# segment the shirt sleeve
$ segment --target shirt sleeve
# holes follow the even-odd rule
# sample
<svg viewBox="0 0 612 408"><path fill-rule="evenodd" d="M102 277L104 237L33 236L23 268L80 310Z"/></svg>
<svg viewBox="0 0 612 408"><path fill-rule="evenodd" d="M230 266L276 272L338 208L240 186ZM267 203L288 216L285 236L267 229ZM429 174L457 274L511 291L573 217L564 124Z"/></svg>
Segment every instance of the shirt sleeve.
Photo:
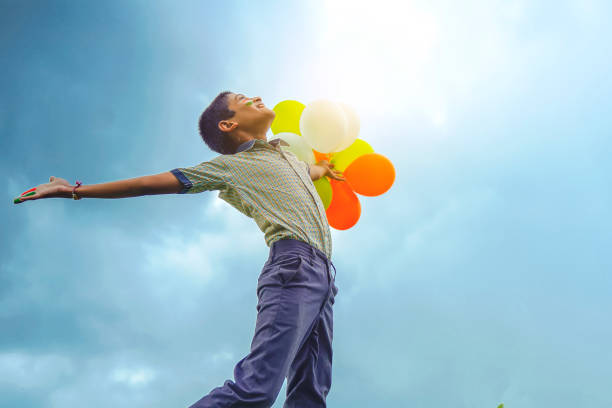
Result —
<svg viewBox="0 0 612 408"><path fill-rule="evenodd" d="M169 170L182 184L184 188L178 194L191 193L197 193L205 191L222 190L227 186L230 174L226 164L222 161L217 158L212 160L203 162L197 165L190 167L181 167Z"/></svg>

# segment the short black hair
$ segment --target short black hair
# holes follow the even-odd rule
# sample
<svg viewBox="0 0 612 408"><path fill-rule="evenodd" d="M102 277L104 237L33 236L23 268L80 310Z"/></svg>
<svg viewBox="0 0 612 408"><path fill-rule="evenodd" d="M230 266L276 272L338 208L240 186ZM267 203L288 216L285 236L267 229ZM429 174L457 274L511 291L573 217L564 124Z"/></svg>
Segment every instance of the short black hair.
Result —
<svg viewBox="0 0 612 408"><path fill-rule="evenodd" d="M235 111L229 109L228 95L232 93L229 91L223 91L217 95L208 107L204 110L199 119L199 132L203 140L210 149L221 154L231 154L235 153L235 148L230 137L224 132L219 129L218 124L220 121L228 119L234 116Z"/></svg>

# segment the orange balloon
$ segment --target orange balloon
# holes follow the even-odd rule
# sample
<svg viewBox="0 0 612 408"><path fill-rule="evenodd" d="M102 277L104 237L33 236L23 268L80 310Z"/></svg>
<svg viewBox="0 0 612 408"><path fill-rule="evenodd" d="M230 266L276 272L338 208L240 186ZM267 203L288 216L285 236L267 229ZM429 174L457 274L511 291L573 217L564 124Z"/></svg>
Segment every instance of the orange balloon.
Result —
<svg viewBox="0 0 612 408"><path fill-rule="evenodd" d="M327 218L330 226L338 230L345 230L350 228L356 224L361 214L361 206L358 198L347 182L329 179L332 189L332 200L326 211Z"/></svg>
<svg viewBox="0 0 612 408"><path fill-rule="evenodd" d="M322 160L327 160L329 163L331 155L332 154L326 153L322 153L312 149L314 154L316 163L317 163Z"/></svg>
<svg viewBox="0 0 612 408"><path fill-rule="evenodd" d="M394 182L395 176L395 171L393 166L389 159L384 156L377 153L369 153L358 157L342 173L353 190L357 193L366 196L376 196L382 194L388 190Z"/></svg>

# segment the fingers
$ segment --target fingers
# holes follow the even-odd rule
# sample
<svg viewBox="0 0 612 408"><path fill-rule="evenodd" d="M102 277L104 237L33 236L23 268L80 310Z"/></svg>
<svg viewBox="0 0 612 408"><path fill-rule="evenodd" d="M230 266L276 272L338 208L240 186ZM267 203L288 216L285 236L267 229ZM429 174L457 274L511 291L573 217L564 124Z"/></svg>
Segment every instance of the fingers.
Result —
<svg viewBox="0 0 612 408"><path fill-rule="evenodd" d="M329 164L330 172L334 177L333 178L340 181L345 181L344 177L341 172L332 170L330 169L334 167L334 164L331 163Z"/></svg>
<svg viewBox="0 0 612 408"><path fill-rule="evenodd" d="M346 181L343 175L339 172L332 172L334 171L330 172L330 173L333 179L341 181Z"/></svg>
<svg viewBox="0 0 612 408"><path fill-rule="evenodd" d="M33 188L24 192L20 197L14 199L14 204L18 204L28 200L31 198L28 198L36 194L36 188L37 187Z"/></svg>

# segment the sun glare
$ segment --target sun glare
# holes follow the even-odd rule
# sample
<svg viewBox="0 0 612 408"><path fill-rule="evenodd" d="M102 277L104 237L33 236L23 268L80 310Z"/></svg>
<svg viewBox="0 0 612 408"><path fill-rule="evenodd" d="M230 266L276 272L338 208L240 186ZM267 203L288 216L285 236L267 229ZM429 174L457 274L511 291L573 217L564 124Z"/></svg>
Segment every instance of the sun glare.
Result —
<svg viewBox="0 0 612 408"><path fill-rule="evenodd" d="M319 45L320 52L317 68L321 72L315 77L322 80L319 85L329 98L342 100L353 105L358 109L380 114L389 113L389 109L400 110L413 101L426 97L427 90L423 86L422 76L428 65L437 39L437 26L433 16L414 7L410 3L385 0L363 2L351 0L329 0L324 2L324 15ZM378 103L384 99L394 100L388 105ZM375 111L383 108L382 112Z"/></svg>

